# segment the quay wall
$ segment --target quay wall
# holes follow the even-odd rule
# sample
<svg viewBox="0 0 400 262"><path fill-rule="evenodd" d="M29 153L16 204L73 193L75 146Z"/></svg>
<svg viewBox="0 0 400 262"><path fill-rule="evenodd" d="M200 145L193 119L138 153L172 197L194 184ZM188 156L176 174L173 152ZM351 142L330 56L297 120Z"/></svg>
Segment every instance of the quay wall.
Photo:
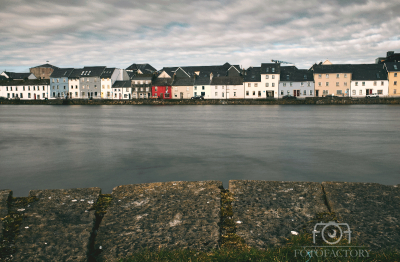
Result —
<svg viewBox="0 0 400 262"><path fill-rule="evenodd" d="M0 260L29 261L117 261L144 249L177 249L214 250L220 247L224 232L221 228L223 223L224 204L228 203L232 211L231 224L235 226L236 235L243 240L246 245L259 249L283 246L288 238L292 237L294 232L311 234L316 223L327 223L333 219L336 223L348 224L351 230L351 240L363 245L367 249L376 251L388 249L399 251L400 243L400 185L390 186L372 183L322 182L302 182L230 180L228 189L224 189L221 181L205 181L191 182L181 181L117 186L109 195L101 194L101 188L32 190L26 198L13 198L11 190L0 190ZM226 199L226 192L230 193L230 198Z"/></svg>

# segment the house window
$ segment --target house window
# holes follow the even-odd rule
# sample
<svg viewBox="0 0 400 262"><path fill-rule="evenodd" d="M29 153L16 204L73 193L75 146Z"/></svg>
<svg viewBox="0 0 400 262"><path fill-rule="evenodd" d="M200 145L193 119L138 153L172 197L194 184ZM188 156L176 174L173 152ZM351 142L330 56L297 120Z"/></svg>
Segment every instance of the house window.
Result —
<svg viewBox="0 0 400 262"><path fill-rule="evenodd" d="M215 96L218 96L218 92L215 92ZM248 90L247 93L248 95Z"/></svg>
<svg viewBox="0 0 400 262"><path fill-rule="evenodd" d="M57 89L59 89L59 85L57 85Z"/></svg>
<svg viewBox="0 0 400 262"><path fill-rule="evenodd" d="M344 86L347 86L347 82L344 82Z"/></svg>
<svg viewBox="0 0 400 262"><path fill-rule="evenodd" d="M362 95L362 90L359 90L359 95Z"/></svg>
<svg viewBox="0 0 400 262"><path fill-rule="evenodd" d="M205 90L205 86L202 86L202 90Z"/></svg>
<svg viewBox="0 0 400 262"><path fill-rule="evenodd" d="M234 97L236 97L236 92L234 92Z"/></svg>
<svg viewBox="0 0 400 262"><path fill-rule="evenodd" d="M378 94L383 94L383 90L378 90Z"/></svg>
<svg viewBox="0 0 400 262"><path fill-rule="evenodd" d="M326 74L326 78L329 78L329 74Z"/></svg>
<svg viewBox="0 0 400 262"><path fill-rule="evenodd" d="M318 82L318 86L322 86L322 83L320 82Z"/></svg>
<svg viewBox="0 0 400 262"><path fill-rule="evenodd" d="M157 92L157 85L155 88L155 92Z"/></svg>
<svg viewBox="0 0 400 262"><path fill-rule="evenodd" d="M337 73L336 78L339 78L340 74L338 74Z"/></svg>
<svg viewBox="0 0 400 262"><path fill-rule="evenodd" d="M258 91L258 97L261 97L261 91Z"/></svg>
<svg viewBox="0 0 400 262"><path fill-rule="evenodd" d="M275 75L272 75L272 79L275 79Z"/></svg>
<svg viewBox="0 0 400 262"><path fill-rule="evenodd" d="M347 74L344 74L344 78L347 78Z"/></svg>
<svg viewBox="0 0 400 262"><path fill-rule="evenodd" d="M269 72L269 68L266 68L266 72Z"/></svg>
<svg viewBox="0 0 400 262"><path fill-rule="evenodd" d="M304 85L304 83L302 81L301 84L302 88Z"/></svg>
<svg viewBox="0 0 400 262"><path fill-rule="evenodd" d="M385 85L384 84L383 80L382 82L381 80L381 86Z"/></svg>
<svg viewBox="0 0 400 262"><path fill-rule="evenodd" d="M303 95L306 95L306 90L303 90Z"/></svg>
<svg viewBox="0 0 400 262"><path fill-rule="evenodd" d="M222 97L224 97L224 92L222 92Z"/></svg>
<svg viewBox="0 0 400 262"><path fill-rule="evenodd" d="M217 86L215 86L215 89L217 89Z"/></svg>
<svg viewBox="0 0 400 262"><path fill-rule="evenodd" d="M252 95L255 96L255 91L253 91Z"/></svg>
<svg viewBox="0 0 400 262"><path fill-rule="evenodd" d="M358 86L358 82L355 82L355 86Z"/></svg>
<svg viewBox="0 0 400 262"><path fill-rule="evenodd" d="M336 82L336 86L339 86L339 82Z"/></svg>
<svg viewBox="0 0 400 262"><path fill-rule="evenodd" d="M194 96L197 96L197 92L194 92Z"/></svg>
<svg viewBox="0 0 400 262"><path fill-rule="evenodd" d="M318 78L322 78L322 74L320 74L319 73Z"/></svg>
<svg viewBox="0 0 400 262"><path fill-rule="evenodd" d="M197 90L197 86L196 87L195 85L194 90Z"/></svg>
<svg viewBox="0 0 400 262"><path fill-rule="evenodd" d="M290 83L290 87L292 87L293 83L291 81Z"/></svg>
<svg viewBox="0 0 400 262"><path fill-rule="evenodd" d="M55 93L54 91L52 97L55 97Z"/></svg>
<svg viewBox="0 0 400 262"><path fill-rule="evenodd" d="M342 90L337 90L337 95L342 95Z"/></svg>
<svg viewBox="0 0 400 262"><path fill-rule="evenodd" d="M269 87L269 83L266 83L266 87Z"/></svg>
<svg viewBox="0 0 400 262"><path fill-rule="evenodd" d="M284 95L284 91L282 89L281 91L281 95Z"/></svg>
<svg viewBox="0 0 400 262"><path fill-rule="evenodd" d="M377 84L377 82L375 80L373 85L376 86Z"/></svg>
<svg viewBox="0 0 400 262"><path fill-rule="evenodd" d="M269 79L269 75L266 75L266 79Z"/></svg>
<svg viewBox="0 0 400 262"><path fill-rule="evenodd" d="M394 81L394 85L396 86L397 85L397 81Z"/></svg>
<svg viewBox="0 0 400 262"><path fill-rule="evenodd" d="M249 91L246 91L246 96L249 96Z"/></svg>
<svg viewBox="0 0 400 262"><path fill-rule="evenodd" d="M251 83L248 83L248 87L251 87Z"/></svg>
<svg viewBox="0 0 400 262"><path fill-rule="evenodd" d="M272 87L276 86L275 85L275 83L272 83Z"/></svg>
<svg viewBox="0 0 400 262"><path fill-rule="evenodd" d="M272 72L275 72L275 68L272 68Z"/></svg>
<svg viewBox="0 0 400 262"><path fill-rule="evenodd" d="M57 79L57 84L59 81L59 79Z"/></svg>
<svg viewBox="0 0 400 262"><path fill-rule="evenodd" d="M23 98L23 93L20 93L20 98ZM44 93L43 96L44 98Z"/></svg>
<svg viewBox="0 0 400 262"><path fill-rule="evenodd" d="M254 87L258 87L258 84L256 83L255 82Z"/></svg>
<svg viewBox="0 0 400 262"><path fill-rule="evenodd" d="M286 87L286 83L283 83L283 87Z"/></svg>
<svg viewBox="0 0 400 262"><path fill-rule="evenodd" d="M313 94L313 90L309 90L311 91L309 92L312 97Z"/></svg>
<svg viewBox="0 0 400 262"><path fill-rule="evenodd" d="M307 86L310 87L310 82L309 83L308 81Z"/></svg>
<svg viewBox="0 0 400 262"><path fill-rule="evenodd" d="M326 82L326 86L329 86L329 82Z"/></svg>
<svg viewBox="0 0 400 262"><path fill-rule="evenodd" d="M96 91L94 96L98 97L97 96L97 93Z"/></svg>
<svg viewBox="0 0 400 262"><path fill-rule="evenodd" d="M102 89L105 89L105 87L106 86L102 85Z"/></svg>
<svg viewBox="0 0 400 262"><path fill-rule="evenodd" d="M393 93L396 94L397 94L397 90L395 89L393 89Z"/></svg>
<svg viewBox="0 0 400 262"><path fill-rule="evenodd" d="M352 95L356 95L356 90L352 90Z"/></svg>
<svg viewBox="0 0 400 262"><path fill-rule="evenodd" d="M397 73L394 73L394 77L397 77Z"/></svg>
<svg viewBox="0 0 400 262"><path fill-rule="evenodd" d="M362 82L362 86L365 86L365 82Z"/></svg>
<svg viewBox="0 0 400 262"><path fill-rule="evenodd" d="M28 93L28 98L31 98L31 93Z"/></svg>
<svg viewBox="0 0 400 262"><path fill-rule="evenodd" d="M66 88L66 86L64 86L64 91Z"/></svg>

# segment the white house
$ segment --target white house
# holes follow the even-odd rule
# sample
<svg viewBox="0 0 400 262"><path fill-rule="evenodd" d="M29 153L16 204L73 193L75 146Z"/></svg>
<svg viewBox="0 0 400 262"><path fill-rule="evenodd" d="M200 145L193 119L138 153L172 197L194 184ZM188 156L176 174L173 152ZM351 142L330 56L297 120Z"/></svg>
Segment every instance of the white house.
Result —
<svg viewBox="0 0 400 262"><path fill-rule="evenodd" d="M279 96L280 98L287 95L294 96L300 98L313 97L315 96L314 89L314 85L313 72L310 70L302 69L298 69L294 66L289 66L283 67L283 65L280 69Z"/></svg>
<svg viewBox="0 0 400 262"><path fill-rule="evenodd" d="M377 94L380 96L384 97L388 96L389 88L389 82L383 64L352 64L353 72L351 81L350 94L351 97L364 97L369 94Z"/></svg>
<svg viewBox="0 0 400 262"><path fill-rule="evenodd" d="M213 76L211 82L211 94L213 95L213 99L243 99L244 97L244 93L243 78L240 76L222 76L218 77Z"/></svg>
<svg viewBox="0 0 400 262"><path fill-rule="evenodd" d="M278 63L262 63L261 66L261 82L262 84L265 88L265 98L278 98L279 96L279 91L280 69L280 64Z"/></svg>
<svg viewBox="0 0 400 262"><path fill-rule="evenodd" d="M245 99L259 99L266 98L266 93L267 87L262 83L261 78L261 67L249 67L245 72L244 78L243 82L245 95Z"/></svg>
<svg viewBox="0 0 400 262"><path fill-rule="evenodd" d="M32 100L40 100L48 98L49 86L49 80L45 79L40 80L25 80L21 81L15 80L11 80L7 82L0 82L0 90L1 96L11 99Z"/></svg>

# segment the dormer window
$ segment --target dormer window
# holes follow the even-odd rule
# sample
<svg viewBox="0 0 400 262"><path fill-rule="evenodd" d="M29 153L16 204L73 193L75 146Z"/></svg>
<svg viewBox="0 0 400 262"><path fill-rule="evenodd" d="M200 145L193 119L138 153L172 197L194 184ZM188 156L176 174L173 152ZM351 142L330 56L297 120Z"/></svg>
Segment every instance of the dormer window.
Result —
<svg viewBox="0 0 400 262"><path fill-rule="evenodd" d="M380 78L379 73L376 73L377 80L378 79Z"/></svg>
<svg viewBox="0 0 400 262"><path fill-rule="evenodd" d="M304 75L304 79L307 79L307 75Z"/></svg>
<svg viewBox="0 0 400 262"><path fill-rule="evenodd" d="M289 75L288 76L287 74L286 79L289 80Z"/></svg>
<svg viewBox="0 0 400 262"><path fill-rule="evenodd" d="M397 70L397 65L394 65L394 69Z"/></svg>
<svg viewBox="0 0 400 262"><path fill-rule="evenodd" d="M91 71L90 72L89 70L88 75L90 75Z"/></svg>
<svg viewBox="0 0 400 262"><path fill-rule="evenodd" d="M275 72L275 68L272 68L272 72Z"/></svg>
<svg viewBox="0 0 400 262"><path fill-rule="evenodd" d="M269 72L269 68L266 68L266 72L268 73Z"/></svg>

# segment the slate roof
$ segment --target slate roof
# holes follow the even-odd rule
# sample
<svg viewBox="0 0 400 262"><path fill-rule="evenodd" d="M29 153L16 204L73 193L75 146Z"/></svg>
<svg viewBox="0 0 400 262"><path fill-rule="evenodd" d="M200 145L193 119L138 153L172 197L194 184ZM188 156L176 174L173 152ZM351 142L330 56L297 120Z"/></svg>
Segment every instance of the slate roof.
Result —
<svg viewBox="0 0 400 262"><path fill-rule="evenodd" d="M173 81L173 78L157 78L152 82L153 86L171 86Z"/></svg>
<svg viewBox="0 0 400 262"><path fill-rule="evenodd" d="M160 73L164 71L169 75L172 77L175 72L178 68L180 68L186 72L189 76L193 76L196 75L195 72L200 72L199 76L203 77L207 76L209 77L211 72L215 76L225 76L227 75L227 71L231 66L228 62L223 65L199 66L193 66L171 67L165 67L159 71ZM235 65L236 68L241 72L239 66Z"/></svg>
<svg viewBox="0 0 400 262"><path fill-rule="evenodd" d="M313 71L305 69L297 69L297 67L293 66L284 66L286 67L281 67L280 79L281 83L283 81L302 82L309 81L314 81L313 72Z"/></svg>
<svg viewBox="0 0 400 262"><path fill-rule="evenodd" d="M210 76L199 76L201 77L196 77L193 85L195 86L200 85L210 85L211 83Z"/></svg>
<svg viewBox="0 0 400 262"><path fill-rule="evenodd" d="M311 68L313 68L313 72L317 74L322 74L327 73L325 74L334 73L352 73L352 69L353 69L351 64L334 64L330 65L315 65Z"/></svg>
<svg viewBox="0 0 400 262"><path fill-rule="evenodd" d="M0 75L0 81L5 80L9 79L8 78L4 76Z"/></svg>
<svg viewBox="0 0 400 262"><path fill-rule="evenodd" d="M112 87L113 88L127 88L131 87L131 82L130 80L127 80L123 81L115 81Z"/></svg>
<svg viewBox="0 0 400 262"><path fill-rule="evenodd" d="M30 73L22 73L8 72L4 71L5 74L11 79L22 79L27 78L33 73L28 72Z"/></svg>
<svg viewBox="0 0 400 262"><path fill-rule="evenodd" d="M176 77L173 82L172 85L173 86L193 86L195 78L193 77L186 77L180 78Z"/></svg>
<svg viewBox="0 0 400 262"><path fill-rule="evenodd" d="M100 77L101 78L111 78L111 77L114 72L116 68L105 68Z"/></svg>
<svg viewBox="0 0 400 262"><path fill-rule="evenodd" d="M100 77L106 68L106 66L93 66L91 67L84 67L83 69L85 72L80 76L85 77Z"/></svg>
<svg viewBox="0 0 400 262"><path fill-rule="evenodd" d="M244 77L244 82L261 82L261 67L249 67L246 71Z"/></svg>
<svg viewBox="0 0 400 262"><path fill-rule="evenodd" d="M47 64L40 65L35 67L31 67L34 68L41 68L39 67L50 68L57 69L58 67L52 65L47 63Z"/></svg>
<svg viewBox="0 0 400 262"><path fill-rule="evenodd" d="M50 77L50 78L54 78L69 77L70 75L74 69L72 68L55 68Z"/></svg>
<svg viewBox="0 0 400 262"><path fill-rule="evenodd" d="M385 63L387 70L387 71L392 72L396 72L400 71L400 62L387 62Z"/></svg>
<svg viewBox="0 0 400 262"><path fill-rule="evenodd" d="M175 72L179 67L165 67L163 68L158 72L161 73L164 71L172 78Z"/></svg>
<svg viewBox="0 0 400 262"><path fill-rule="evenodd" d="M135 63L126 68L126 70L130 70L135 71L140 70L143 74L156 72L157 70L149 64L137 64Z"/></svg>
<svg viewBox="0 0 400 262"><path fill-rule="evenodd" d="M353 71L352 76L352 80L387 80L387 75L384 68L383 64L354 64L353 66L352 64Z"/></svg>
<svg viewBox="0 0 400 262"><path fill-rule="evenodd" d="M74 70L70 73L69 78L69 79L78 78L81 76L82 72L86 71L82 69L72 69Z"/></svg>
<svg viewBox="0 0 400 262"><path fill-rule="evenodd" d="M280 64L278 63L262 63L261 66L261 74L280 74ZM274 68L274 73L273 71Z"/></svg>
<svg viewBox="0 0 400 262"><path fill-rule="evenodd" d="M3 86L16 86L33 85L50 85L50 79L41 79L23 80L12 80L6 79L8 80L0 81L0 85Z"/></svg>
<svg viewBox="0 0 400 262"><path fill-rule="evenodd" d="M233 77L225 76L222 76L218 77L213 77L212 82L211 80L211 85L243 85L243 78L239 76Z"/></svg>

